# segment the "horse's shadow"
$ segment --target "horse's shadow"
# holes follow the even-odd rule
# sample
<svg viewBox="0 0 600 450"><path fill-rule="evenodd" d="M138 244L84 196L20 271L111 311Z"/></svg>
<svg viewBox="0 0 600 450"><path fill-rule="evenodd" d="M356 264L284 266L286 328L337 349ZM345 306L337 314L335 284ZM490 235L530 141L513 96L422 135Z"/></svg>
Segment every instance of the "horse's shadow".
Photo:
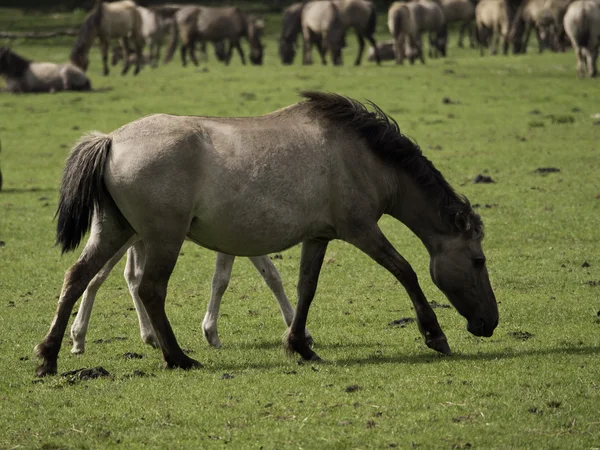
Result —
<svg viewBox="0 0 600 450"><path fill-rule="evenodd" d="M298 365L331 366L379 365L390 364L414 365L427 364L434 364L441 361L491 361L524 358L535 356L572 355L600 355L600 347L573 345L555 348L481 352L472 354L456 353L451 356L447 356L431 352L410 355L400 354L390 356L378 355L371 355L363 357L355 357L335 359L327 359L318 363L305 363L298 361ZM218 364L214 369L205 368L204 370L216 372L254 369L258 370L275 369L281 365L270 363L251 363ZM280 347L282 343L273 341L252 345L252 348L269 349ZM330 344L328 345L319 345L315 350L344 346L339 344ZM375 347L371 344L352 344L349 346ZM320 354L326 358L327 355Z"/></svg>

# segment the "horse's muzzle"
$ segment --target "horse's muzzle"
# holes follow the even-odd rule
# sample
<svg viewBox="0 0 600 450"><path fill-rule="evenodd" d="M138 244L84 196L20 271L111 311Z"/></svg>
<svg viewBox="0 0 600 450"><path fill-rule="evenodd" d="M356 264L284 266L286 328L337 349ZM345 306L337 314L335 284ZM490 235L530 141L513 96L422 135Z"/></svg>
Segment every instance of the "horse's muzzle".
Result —
<svg viewBox="0 0 600 450"><path fill-rule="evenodd" d="M497 316L492 320L485 320L481 318L475 319L468 322L467 326L467 330L472 334L476 336L483 337L491 337L494 331L498 324L498 318Z"/></svg>

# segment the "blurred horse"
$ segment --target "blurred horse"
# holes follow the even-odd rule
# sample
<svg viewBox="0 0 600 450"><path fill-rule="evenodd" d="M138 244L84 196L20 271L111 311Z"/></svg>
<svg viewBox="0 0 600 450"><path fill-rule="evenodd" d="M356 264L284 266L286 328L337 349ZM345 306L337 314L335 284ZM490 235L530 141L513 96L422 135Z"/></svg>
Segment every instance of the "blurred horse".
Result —
<svg viewBox="0 0 600 450"><path fill-rule="evenodd" d="M292 64L295 57L297 45L297 37L302 31L302 10L306 2L297 2L284 9L281 21L281 32L279 42L279 54L282 64L287 65Z"/></svg>
<svg viewBox="0 0 600 450"><path fill-rule="evenodd" d="M246 64L245 54L240 44L241 38L246 38L250 45L250 60L253 65L262 65L263 53L263 46L261 40L264 27L264 23L261 19L250 16L235 7L210 7L188 6L182 8L175 13L169 49L165 61L171 60L176 48L178 36L182 39L181 50L182 65L186 66L188 52L194 64L198 66L198 60L195 51L195 45L197 41L203 42L210 41L214 43L222 41L229 41L229 47L225 56L225 63L229 65L234 47L238 52L243 64Z"/></svg>
<svg viewBox="0 0 600 450"><path fill-rule="evenodd" d="M395 56L394 51L394 40L388 40L384 41L381 41L376 44L377 49L377 53L379 57L380 61L389 61L394 60ZM375 52L373 48L370 48L367 55L367 59L372 62L376 61Z"/></svg>
<svg viewBox="0 0 600 450"><path fill-rule="evenodd" d="M315 45L321 57L322 64L326 64L326 52L330 52L332 61L334 65L343 65L342 50L346 45L345 38L345 27L343 19L338 8L334 2L327 0L317 0L306 3L301 13L301 20L303 37L304 43L303 64L312 64L312 45Z"/></svg>
<svg viewBox="0 0 600 450"><path fill-rule="evenodd" d="M489 47L491 55L496 55L500 41L502 39L503 50L503 54L507 55L510 25L507 8L504 0L482 0L477 4L476 11L477 38L480 49L480 54L483 55L484 51L484 47Z"/></svg>
<svg viewBox="0 0 600 450"><path fill-rule="evenodd" d="M371 45L372 52L375 56L375 62L379 63L379 56L374 35L376 28L376 10L372 2L367 0L333 0L339 11L346 30L353 27L357 37L359 46L357 56L355 61L355 65L360 65L364 49L365 44L364 40L367 39Z"/></svg>
<svg viewBox="0 0 600 450"><path fill-rule="evenodd" d="M83 91L91 89L90 81L83 71L71 63L61 64L46 62L33 62L18 55L5 47L0 47L0 75L5 78L8 90L15 93L34 92L51 92L69 90Z"/></svg>
<svg viewBox="0 0 600 450"><path fill-rule="evenodd" d="M474 47L474 42L475 8L475 4L470 0L435 0L442 8L446 21L448 24L456 22L460 23L458 46L462 48L464 46L463 41L465 32L468 32L471 47Z"/></svg>
<svg viewBox="0 0 600 450"><path fill-rule="evenodd" d="M111 39L119 39L123 54L123 63L122 75L126 74L130 68L129 47L129 39L132 41L136 56L136 67L133 75L138 74L141 68L142 54L144 43L144 37L142 31L142 17L134 2L130 0L124 0L112 3L103 3L102 0L97 0L93 10L89 13L81 27L76 41L71 52L71 62L86 72L89 65L89 51L96 37L99 38L102 57L104 76L109 74L108 60L109 44Z"/></svg>
<svg viewBox="0 0 600 450"><path fill-rule="evenodd" d="M590 0L577 0L569 5L564 17L564 29L570 40L575 51L577 62L577 72L579 77L583 77L587 75L590 77L596 77L598 73L597 64L598 53L600 45L600 1Z"/></svg>
<svg viewBox="0 0 600 450"><path fill-rule="evenodd" d="M547 47L557 50L558 46L557 41L559 32L555 24L554 16L549 6L548 0L526 0L517 11L514 17L510 28L509 39L513 46L513 53L517 54L526 52L531 32L535 30L538 43L538 50L540 53Z"/></svg>

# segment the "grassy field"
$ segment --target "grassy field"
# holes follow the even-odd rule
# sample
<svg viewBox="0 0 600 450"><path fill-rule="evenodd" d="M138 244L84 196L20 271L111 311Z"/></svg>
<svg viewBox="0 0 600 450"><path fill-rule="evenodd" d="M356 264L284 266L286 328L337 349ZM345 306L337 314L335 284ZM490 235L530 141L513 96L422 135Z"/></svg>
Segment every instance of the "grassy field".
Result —
<svg viewBox="0 0 600 450"><path fill-rule="evenodd" d="M102 78L98 49L94 48L89 72L95 92L36 95L0 94L0 165L5 179L0 202L0 448L265 448L335 449L340 448L526 448L600 448L600 232L598 226L600 214L600 127L592 115L600 113L598 80L576 80L573 53L480 58L477 51L450 47L448 58L413 66L350 66L356 47L352 36L343 67L280 67L276 52L277 17L268 17L267 59L264 67L243 67L236 57L229 68L211 60L200 68L182 68L178 62L123 78L116 72ZM357 250L339 241L330 245L308 324L325 364L300 365L285 356L280 343L284 328L274 299L248 260L239 257L223 304L220 334L224 347L218 351L206 346L200 326L209 292L215 254L186 242L170 283L167 312L179 341L205 367L195 371L164 370L160 352L142 344L120 264L98 294L84 356L73 356L66 338L59 359L59 372L101 365L111 376L82 382L59 376L35 380L33 349L49 328L64 274L79 253L62 256L53 245L58 184L65 157L77 137L92 129L108 132L141 116L157 112L198 115L258 115L295 102L300 89L319 89L372 100L397 120L403 132L413 137L450 182L476 205L487 227L484 247L500 310L500 325L491 339L475 338L465 330L465 323L429 280L427 251L402 224L384 216L380 224L397 249L414 265L428 299L440 305L435 310L455 355L445 358L426 348L414 323L403 327L390 325L396 319L414 316L408 296L393 277ZM33 60L66 61L71 40L63 38L50 41L16 41L12 48ZM300 249L294 246L275 261L290 297L294 298ZM34 20L0 10L1 25L12 30L31 28ZM69 15L43 18L43 29L70 23L75 20ZM496 183L473 184L478 174L490 176ZM549 166L560 170L551 174L535 171ZM140 353L142 359L125 359L126 352Z"/></svg>

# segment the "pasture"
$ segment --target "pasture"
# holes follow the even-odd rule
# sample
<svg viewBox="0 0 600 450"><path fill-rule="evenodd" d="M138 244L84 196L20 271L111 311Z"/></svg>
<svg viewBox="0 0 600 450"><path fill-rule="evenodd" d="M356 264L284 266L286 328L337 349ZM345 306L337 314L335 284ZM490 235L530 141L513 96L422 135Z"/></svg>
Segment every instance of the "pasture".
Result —
<svg viewBox="0 0 600 450"><path fill-rule="evenodd" d="M115 70L103 78L97 46L90 53L93 92L28 95L0 94L0 165L4 182L0 197L0 448L282 448L324 449L329 448L600 448L600 232L597 221L600 216L600 118L600 86L596 79L577 80L573 52L480 57L477 50L456 48L456 33L452 34L447 58L412 66L392 64L352 66L357 44L350 34L342 66L281 66L277 56L278 15L267 16L265 66L243 66L235 55L229 68L217 62L211 51L207 65L182 67L178 61L123 77ZM413 266L455 354L446 358L426 348L414 322L414 311L402 286L386 271L349 244L330 243L308 324L323 364L299 364L282 352L281 337L285 329L273 296L247 259L238 258L223 303L219 330L223 349L209 348L202 335L201 325L210 289L215 254L186 242L168 287L167 313L181 345L205 367L189 371L164 369L160 352L142 344L120 263L97 295L84 356L71 355L69 338L62 343L57 376L35 379L33 348L48 330L65 272L80 253L61 255L54 242L57 189L65 159L73 143L89 129L109 132L144 115L161 112L183 115L247 116L264 114L297 101L299 89L329 90L361 100L370 99L398 121L401 130L413 138L453 186L476 206L486 226L484 248L500 311L500 323L492 338L476 338L465 331L465 323L429 279L427 252L416 237L397 221L384 216L380 224L390 241ZM78 24L83 15L22 16L13 10L0 10L0 29L31 30L40 19L40 30ZM16 41L12 49L31 59L66 62L73 38ZM299 246L272 256L290 299L295 301ZM110 375L87 380L59 374L72 370L102 366ZM388 38L383 13L379 13L377 38ZM495 183L473 183L478 174L491 177Z"/></svg>

